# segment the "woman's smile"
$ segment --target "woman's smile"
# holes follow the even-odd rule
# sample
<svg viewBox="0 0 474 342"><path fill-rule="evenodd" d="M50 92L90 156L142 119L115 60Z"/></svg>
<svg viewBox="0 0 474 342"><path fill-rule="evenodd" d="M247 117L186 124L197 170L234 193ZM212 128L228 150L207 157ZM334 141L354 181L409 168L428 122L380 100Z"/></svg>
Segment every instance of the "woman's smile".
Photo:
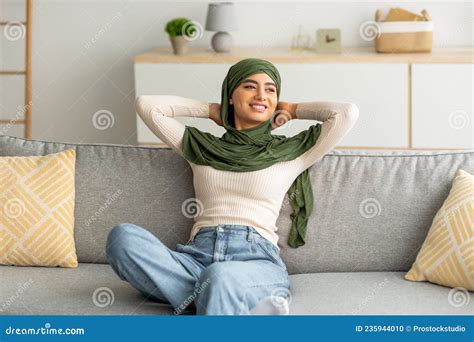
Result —
<svg viewBox="0 0 474 342"><path fill-rule="evenodd" d="M251 109L260 113L264 113L266 111L266 107L263 105L256 105L250 104Z"/></svg>

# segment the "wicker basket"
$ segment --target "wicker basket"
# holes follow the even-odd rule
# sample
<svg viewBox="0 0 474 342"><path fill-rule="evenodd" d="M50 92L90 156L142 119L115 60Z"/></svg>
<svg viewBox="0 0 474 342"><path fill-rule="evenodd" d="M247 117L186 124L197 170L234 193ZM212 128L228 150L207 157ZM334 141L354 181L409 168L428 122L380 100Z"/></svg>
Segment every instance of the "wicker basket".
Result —
<svg viewBox="0 0 474 342"><path fill-rule="evenodd" d="M433 32L434 25L426 11L423 12L427 21L395 21L385 22L377 20L380 19L380 15L376 15L376 21L379 31L375 39L375 49L377 52L388 53L424 52L432 52Z"/></svg>

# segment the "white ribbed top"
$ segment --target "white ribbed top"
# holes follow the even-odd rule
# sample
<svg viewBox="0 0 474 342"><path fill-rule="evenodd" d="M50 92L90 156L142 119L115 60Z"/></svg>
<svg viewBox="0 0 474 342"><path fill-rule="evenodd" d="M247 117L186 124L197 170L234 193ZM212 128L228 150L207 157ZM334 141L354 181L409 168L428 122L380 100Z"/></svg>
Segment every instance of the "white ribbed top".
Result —
<svg viewBox="0 0 474 342"><path fill-rule="evenodd" d="M359 113L358 109L353 103L320 101L298 103L296 114L298 119L316 120L322 122L321 133L314 146L294 160L277 163L265 169L248 172L236 172L217 170L210 166L198 165L188 161L193 171L193 180L196 198L202 205L202 210L196 218L190 236L191 240L201 227L225 224L250 225L279 249L276 223L285 195L297 176L333 149L351 129L357 120ZM147 126L164 142L180 155L183 156L181 149L185 126L172 117L183 116L209 118L209 107L207 102L172 95L147 95L136 98L136 110Z"/></svg>

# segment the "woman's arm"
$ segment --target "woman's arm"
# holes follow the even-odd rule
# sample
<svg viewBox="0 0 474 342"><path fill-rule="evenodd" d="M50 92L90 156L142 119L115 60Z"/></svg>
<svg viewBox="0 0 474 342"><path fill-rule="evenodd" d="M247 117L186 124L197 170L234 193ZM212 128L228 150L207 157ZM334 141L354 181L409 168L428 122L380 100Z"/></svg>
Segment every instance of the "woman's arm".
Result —
<svg viewBox="0 0 474 342"><path fill-rule="evenodd" d="M135 108L138 114L152 132L181 156L183 156L181 149L185 126L173 117L183 116L209 118L209 103L197 100L183 97L168 95L145 95L138 96L135 102Z"/></svg>
<svg viewBox="0 0 474 342"><path fill-rule="evenodd" d="M322 101L316 102L306 102L295 104L288 104L288 110L292 119L297 119L316 120L322 122L320 135L316 141L315 145L296 159L300 173L312 165L335 147L352 128L355 124L359 115L359 109L355 104L343 102Z"/></svg>

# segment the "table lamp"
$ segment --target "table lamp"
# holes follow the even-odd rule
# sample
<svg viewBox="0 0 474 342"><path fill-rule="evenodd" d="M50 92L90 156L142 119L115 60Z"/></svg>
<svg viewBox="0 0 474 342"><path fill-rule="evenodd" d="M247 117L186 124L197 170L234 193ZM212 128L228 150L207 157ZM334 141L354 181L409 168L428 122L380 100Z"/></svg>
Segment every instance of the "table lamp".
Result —
<svg viewBox="0 0 474 342"><path fill-rule="evenodd" d="M232 36L227 32L237 30L237 25L234 10L234 4L231 2L222 2L218 3L210 3L208 9L205 29L208 31L217 31L213 36L211 42L212 47L215 52L229 52L233 46L233 41Z"/></svg>

